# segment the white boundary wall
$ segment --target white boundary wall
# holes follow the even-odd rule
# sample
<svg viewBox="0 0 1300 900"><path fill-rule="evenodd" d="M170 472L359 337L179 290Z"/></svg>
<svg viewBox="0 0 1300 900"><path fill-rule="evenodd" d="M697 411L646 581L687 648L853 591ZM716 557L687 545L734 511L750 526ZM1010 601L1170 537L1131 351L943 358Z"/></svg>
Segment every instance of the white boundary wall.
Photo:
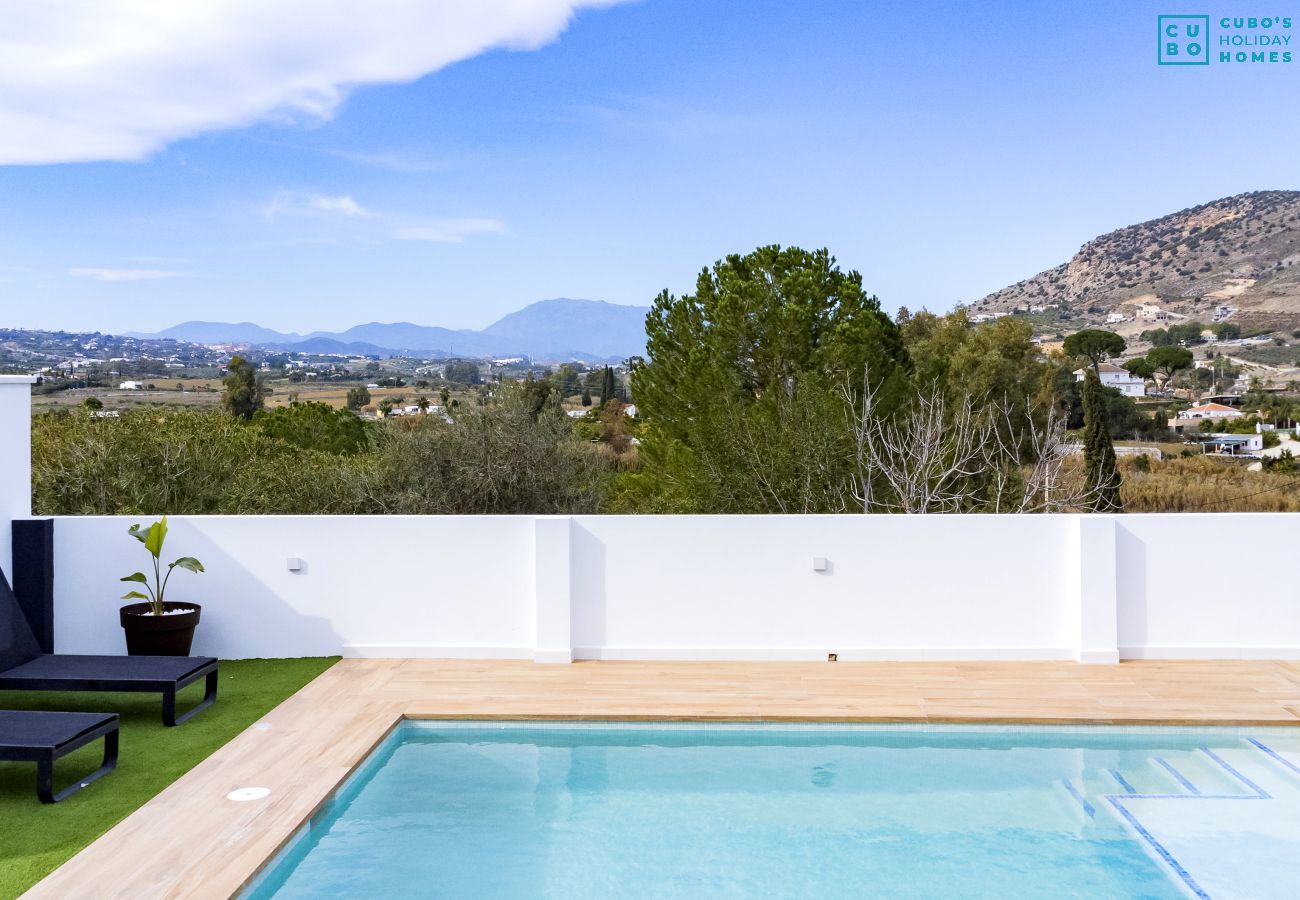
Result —
<svg viewBox="0 0 1300 900"><path fill-rule="evenodd" d="M1213 514L1125 515L1117 518L1118 647L1125 658L1195 658L1300 659L1300 583L1295 565L1300 554L1300 513L1223 513Z"/></svg>
<svg viewBox="0 0 1300 900"><path fill-rule="evenodd" d="M292 656L335 654L394 657L421 656L532 658L534 649L533 519L521 517L249 517L170 517L165 559L187 554L201 560L208 571L197 575L178 569L166 592L170 600L199 602L203 610L194 652L225 657ZM116 612L127 587L116 580L136 570L148 572L149 555L126 531L143 517L61 517L55 522L55 645L58 652L117 653L125 646ZM298 571L288 569L290 558L300 560Z"/></svg>
<svg viewBox="0 0 1300 900"><path fill-rule="evenodd" d="M1102 664L1124 658L1300 658L1300 589L1284 578L1253 578L1223 554L1240 552L1273 567L1300 548L1300 517L1283 514L1230 515L996 516L172 517L167 555L195 555L209 568L202 576L178 571L170 596L204 605L195 652L226 657L317 655L536 659L819 660L834 652L842 659L999 660L1071 659ZM147 557L126 530L138 517L63 517L56 520L56 648L63 652L120 653L123 640L116 618L121 576L142 567ZM814 571L814 557L827 559L826 571Z"/></svg>
<svg viewBox="0 0 1300 900"><path fill-rule="evenodd" d="M31 419L30 394L35 378L26 376L0 375L0 527L0 568L9 573L11 560L11 531L7 524L10 520L29 516L31 499L31 462L30 450Z"/></svg>
<svg viewBox="0 0 1300 900"><path fill-rule="evenodd" d="M1300 658L1300 585L1287 573L1300 546L1300 516L1288 514L1140 514L1117 516L686 516L174 517L167 556L196 555L209 568L202 576L178 571L170 597L204 605L194 652L229 658L331 654L379 657L517 658L560 663L576 658L797 660L852 659L1000 660L1071 659L1100 664L1124 658ZM55 642L60 652L117 653L124 648L117 617L122 575L144 568L148 557L126 528L145 517L60 517L55 524ZM29 380L0 379L0 564L9 569L9 520L30 513Z"/></svg>

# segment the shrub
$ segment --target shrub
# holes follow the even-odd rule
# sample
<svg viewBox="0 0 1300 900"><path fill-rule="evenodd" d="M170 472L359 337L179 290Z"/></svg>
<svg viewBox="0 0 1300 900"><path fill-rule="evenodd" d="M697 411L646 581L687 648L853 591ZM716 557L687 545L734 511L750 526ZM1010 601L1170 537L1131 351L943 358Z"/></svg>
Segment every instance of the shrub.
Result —
<svg viewBox="0 0 1300 900"><path fill-rule="evenodd" d="M369 440L366 424L348 409L337 410L324 403L306 402L271 410L262 410L256 413L253 420L255 426L265 434L301 448L347 455L361 452L368 446Z"/></svg>
<svg viewBox="0 0 1300 900"><path fill-rule="evenodd" d="M1281 451L1277 457L1266 457L1260 462L1264 471L1286 474L1295 473L1299 468L1292 451L1288 448Z"/></svg>
<svg viewBox="0 0 1300 900"><path fill-rule="evenodd" d="M600 483L607 468L591 446L576 440L566 416L553 398L536 407L534 396L521 385L504 385L488 403L456 414L451 424L436 416L400 419L383 431L373 458L373 467L364 473L364 493L374 512L416 514L522 513L540 514L593 512L598 508Z"/></svg>
<svg viewBox="0 0 1300 900"><path fill-rule="evenodd" d="M1295 477L1278 470L1252 472L1238 464L1189 453L1186 457L1151 463L1148 472L1139 471L1134 460L1120 460L1120 466L1124 473L1122 492L1125 509L1130 512L1233 512L1256 511L1300 512L1300 496Z"/></svg>
<svg viewBox="0 0 1300 900"><path fill-rule="evenodd" d="M536 412L521 389L508 385L486 402L446 423L440 416L409 417L367 427L349 413L331 411L328 419L306 405L267 414L250 424L216 411L135 410L111 420L60 412L33 417L33 507L38 515L187 514L574 513L596 510L605 476L635 463L616 460L576 437L559 405L547 402ZM362 444L353 428L373 429Z"/></svg>
<svg viewBox="0 0 1300 900"><path fill-rule="evenodd" d="M300 511L335 512L334 496L340 486L329 456L299 449L221 413L184 410L132 410L113 420L46 412L32 418L33 508L38 515L266 513Z"/></svg>

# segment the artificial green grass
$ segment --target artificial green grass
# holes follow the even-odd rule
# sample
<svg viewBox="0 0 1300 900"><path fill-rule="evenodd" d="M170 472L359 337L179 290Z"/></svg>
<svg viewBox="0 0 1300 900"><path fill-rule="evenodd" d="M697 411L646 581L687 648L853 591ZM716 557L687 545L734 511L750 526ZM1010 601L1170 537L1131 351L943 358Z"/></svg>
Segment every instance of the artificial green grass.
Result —
<svg viewBox="0 0 1300 900"><path fill-rule="evenodd" d="M174 729L162 726L160 694L0 691L0 709L35 709L118 713L121 721L120 754L117 769L57 805L41 804L35 793L35 763L0 762L0 898L15 898L330 666L337 657L221 661L217 703ZM97 741L55 763L55 784L57 789L96 769L102 760L102 741ZM177 702L180 712L202 697L202 681L183 690Z"/></svg>

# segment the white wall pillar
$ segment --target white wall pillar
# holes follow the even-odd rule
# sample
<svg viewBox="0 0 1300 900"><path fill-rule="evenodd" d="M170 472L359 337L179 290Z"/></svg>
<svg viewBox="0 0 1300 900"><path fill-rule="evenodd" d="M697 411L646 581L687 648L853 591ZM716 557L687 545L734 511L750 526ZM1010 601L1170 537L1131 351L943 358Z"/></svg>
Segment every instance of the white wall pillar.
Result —
<svg viewBox="0 0 1300 900"><path fill-rule="evenodd" d="M543 516L535 519L534 563L536 618L536 631L534 657L535 662L567 663L573 660L571 614L572 583L571 574L571 519L565 516Z"/></svg>
<svg viewBox="0 0 1300 900"><path fill-rule="evenodd" d="M14 518L26 518L31 516L31 386L37 379L28 376L0 375L0 566L12 582L11 523Z"/></svg>
<svg viewBox="0 0 1300 900"><path fill-rule="evenodd" d="M1119 663L1117 640L1117 565L1116 524L1113 516L1081 515L1077 518L1078 532L1077 582L1078 586L1078 630L1077 658L1080 663L1096 664Z"/></svg>

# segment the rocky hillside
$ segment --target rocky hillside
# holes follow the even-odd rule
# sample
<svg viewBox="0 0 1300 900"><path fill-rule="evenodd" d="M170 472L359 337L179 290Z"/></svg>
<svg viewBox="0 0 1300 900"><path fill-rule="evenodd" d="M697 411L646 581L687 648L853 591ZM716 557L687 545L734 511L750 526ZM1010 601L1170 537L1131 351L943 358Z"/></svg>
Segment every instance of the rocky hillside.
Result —
<svg viewBox="0 0 1300 900"><path fill-rule="evenodd" d="M1103 321L1109 313L1133 316L1141 304L1157 303L1174 316L1184 315L1209 321L1215 309L1226 304L1235 308L1234 319L1271 328L1300 328L1300 191L1260 191L1228 197L1106 234L1087 242L1070 261L983 298L969 307L972 314L1002 314L1020 311L1068 321L1072 328Z"/></svg>

